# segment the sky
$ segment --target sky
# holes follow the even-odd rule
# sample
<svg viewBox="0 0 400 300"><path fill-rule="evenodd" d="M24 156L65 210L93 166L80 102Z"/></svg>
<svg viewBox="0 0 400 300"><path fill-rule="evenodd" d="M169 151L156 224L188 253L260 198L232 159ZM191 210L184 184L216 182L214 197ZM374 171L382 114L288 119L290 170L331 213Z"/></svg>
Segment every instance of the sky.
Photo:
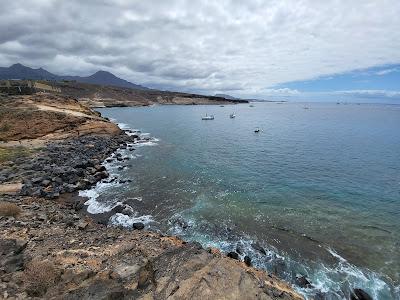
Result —
<svg viewBox="0 0 400 300"><path fill-rule="evenodd" d="M0 65L5 67L18 62L31 67L42 67L53 73L61 75L89 75L99 70L106 70L132 82L154 88L209 94L222 93L244 98L302 100L317 100L371 101L400 102L400 0L245 0L197 0L84 0L13 0L2 6L0 13Z"/></svg>

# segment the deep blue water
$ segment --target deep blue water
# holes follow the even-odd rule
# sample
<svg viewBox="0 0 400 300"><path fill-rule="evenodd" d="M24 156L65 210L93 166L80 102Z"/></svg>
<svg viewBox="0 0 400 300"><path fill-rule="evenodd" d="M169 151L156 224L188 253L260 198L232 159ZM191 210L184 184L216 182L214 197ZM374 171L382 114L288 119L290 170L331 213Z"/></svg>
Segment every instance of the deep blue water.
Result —
<svg viewBox="0 0 400 300"><path fill-rule="evenodd" d="M256 103L254 108L248 105L212 106L160 106L137 108L122 108L100 109L101 113L128 127L137 129L158 139L147 147L137 147L135 152L121 151L135 159L126 162L128 169L118 170L115 164L108 165L111 172L123 178L130 178L133 182L120 185L99 185L96 189L99 195L94 203L113 204L119 201L127 201L138 214L152 216L149 226L173 234L178 234L189 240L198 240L205 246L214 246L226 251L235 250L238 246L251 256L255 265L264 268L293 283L298 275L306 275L315 287L311 289L298 289L307 296L322 291L327 299L347 298L352 287L364 288L376 299L399 299L400 264L400 105L363 105L309 104L289 103ZM249 246L256 240L268 250L266 257ZM206 113L215 115L215 121L202 121L201 116ZM113 221L127 222L123 215ZM234 120L228 117L233 111L237 116ZM254 133L255 126L263 130L259 133Z"/></svg>

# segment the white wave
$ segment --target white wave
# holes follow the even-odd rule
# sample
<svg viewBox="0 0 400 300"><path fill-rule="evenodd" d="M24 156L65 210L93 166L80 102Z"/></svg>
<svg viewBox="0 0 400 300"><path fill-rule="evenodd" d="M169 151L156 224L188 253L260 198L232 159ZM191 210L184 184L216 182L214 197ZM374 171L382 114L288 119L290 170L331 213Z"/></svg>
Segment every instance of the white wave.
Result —
<svg viewBox="0 0 400 300"><path fill-rule="evenodd" d="M332 249L331 248L327 248L327 250L329 253L340 261L343 262L347 262L347 260L345 259L337 253Z"/></svg>
<svg viewBox="0 0 400 300"><path fill-rule="evenodd" d="M113 209L119 203L106 203L98 202L97 199L100 195L103 192L113 186L117 185L119 183L110 183L98 182L95 187L91 189L79 191L79 196L88 198L88 199L85 203L86 206L87 204L87 211L91 214L97 214L107 212Z"/></svg>
<svg viewBox="0 0 400 300"><path fill-rule="evenodd" d="M130 136L135 135L139 135L140 133L140 131L136 131L131 129L131 130L126 132L127 135Z"/></svg>
<svg viewBox="0 0 400 300"><path fill-rule="evenodd" d="M87 211L92 214L103 213L109 211L119 203L101 203L96 200L100 195L102 193L112 187L118 185L117 181L113 182L107 182L99 181L95 186L87 190L83 190L79 191L79 196L89 198L84 204L88 206ZM109 172L116 167L113 163L102 162L102 165L106 167L106 169L109 173L109 178L116 176L116 174Z"/></svg>
<svg viewBox="0 0 400 300"><path fill-rule="evenodd" d="M342 257L331 248L325 249L333 256L338 259L337 263L331 266L328 266L321 263L309 265L292 259L271 246L262 245L267 255L263 255L251 245L255 242L251 237L243 236L233 240L229 236L226 238L222 235L215 235L212 231L208 233L201 221L186 217L181 214L175 214L170 220L171 228L170 226L169 233L180 236L187 240L194 240L200 242L203 247L211 247L219 249L225 253L236 250L238 244L243 251L239 256L242 261L245 255L249 255L254 266L266 270L272 270L277 262L284 261L286 267L284 271L285 274L283 279L293 283L294 288L307 299L312 299L317 292L327 293L331 299L345 299L346 295L342 293L343 287L348 293L355 288L360 288L366 291L374 299L392 299L390 298L400 299L399 294L399 287L393 287L382 274L378 274L367 269L362 269L349 263L346 259ZM306 276L312 284L313 288L301 288L295 285L296 278L292 276L294 273L299 275ZM184 228L180 225L183 223L189 224ZM173 221L177 219L183 220L179 222Z"/></svg>
<svg viewBox="0 0 400 300"><path fill-rule="evenodd" d="M153 139L151 140L142 140L138 141L135 145L136 147L151 146L157 146L158 144L155 139L154 141Z"/></svg>
<svg viewBox="0 0 400 300"><path fill-rule="evenodd" d="M129 200L141 202L143 201L142 197L138 196L140 197L128 197L127 200Z"/></svg>
<svg viewBox="0 0 400 300"><path fill-rule="evenodd" d="M124 123L117 123L118 127L122 130L126 130L130 129L130 126L128 124Z"/></svg>
<svg viewBox="0 0 400 300"><path fill-rule="evenodd" d="M133 216L129 216L124 214L118 213L117 213L111 217L109 221L110 224L116 226L121 226L129 228L132 227L133 223L141 222L142 223L146 225L150 223L154 222L153 217L150 215L137 216L137 213Z"/></svg>

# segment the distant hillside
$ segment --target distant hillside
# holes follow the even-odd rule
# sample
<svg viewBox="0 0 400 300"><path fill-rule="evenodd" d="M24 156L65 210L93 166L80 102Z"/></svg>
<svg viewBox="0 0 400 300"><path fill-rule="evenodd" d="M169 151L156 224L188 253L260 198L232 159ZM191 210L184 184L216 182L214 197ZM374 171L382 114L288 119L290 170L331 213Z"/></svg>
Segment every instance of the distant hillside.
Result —
<svg viewBox="0 0 400 300"><path fill-rule="evenodd" d="M49 92L61 93L66 96L70 96L90 106L101 107L126 106L143 106L157 104L178 104L183 105L216 104L229 104L246 103L249 101L237 99L230 99L233 97L199 95L195 94L175 92L155 90L138 85L132 83L117 77L111 73L103 71L99 71L88 77L72 76L59 76L51 73L41 68L35 69L24 66L21 64L15 64L8 68L0 68L0 84L0 93L1 89L10 95L10 90L15 91L11 94L24 94L27 88L30 94L34 92L35 88ZM27 79L36 81L33 89L26 86L30 83ZM21 79L10 82L6 80L9 79ZM51 89L44 89L45 85Z"/></svg>
<svg viewBox="0 0 400 300"><path fill-rule="evenodd" d="M9 79L25 79L42 80L61 81L66 80L101 85L114 86L135 89L143 90L147 90L148 88L132 83L120 78L109 72L103 71L99 71L91 75L86 77L76 76L61 76L53 74L41 68L37 69L30 68L25 66L21 64L15 64L9 67L0 67L0 80Z"/></svg>
<svg viewBox="0 0 400 300"><path fill-rule="evenodd" d="M216 97L221 97L226 99L235 100L239 100L239 98L236 98L230 95L224 94L215 94Z"/></svg>
<svg viewBox="0 0 400 300"><path fill-rule="evenodd" d="M38 80L42 79L51 80L57 80L59 76L53 74L41 68L37 69L30 68L25 66L21 64L15 64L11 66L7 68L8 67L0 67L0 79L31 79Z"/></svg>
<svg viewBox="0 0 400 300"><path fill-rule="evenodd" d="M223 97L209 96L185 93L174 92L155 90L149 89L145 90L116 87L77 82L71 81L66 82L60 82L55 85L62 90L62 94L70 96L90 106L95 106L100 107L104 106L108 107L123 106L144 106L156 104L177 104L184 105L217 104L227 104L248 103L244 100L237 100L227 99Z"/></svg>

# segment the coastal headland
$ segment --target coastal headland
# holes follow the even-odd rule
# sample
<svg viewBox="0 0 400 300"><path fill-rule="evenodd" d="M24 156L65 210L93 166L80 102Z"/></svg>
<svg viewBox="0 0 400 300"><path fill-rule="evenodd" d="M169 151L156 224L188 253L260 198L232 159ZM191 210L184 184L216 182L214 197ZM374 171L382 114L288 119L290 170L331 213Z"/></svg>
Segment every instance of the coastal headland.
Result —
<svg viewBox="0 0 400 300"><path fill-rule="evenodd" d="M51 93L35 93L31 95L2 96L0 103L0 273L0 298L9 299L43 298L48 299L303 299L294 289L274 276L251 266L251 257L239 262L235 253L222 253L216 249L205 249L198 243L188 243L179 238L145 230L143 224L135 222L130 230L108 226L104 218L93 218L85 212L85 200L77 196L77 191L90 187L102 180L127 180L123 178L111 178L101 163L121 147L135 151L135 143L140 142L140 137L133 133L127 134L117 126L71 96ZM117 160L126 158L115 156Z"/></svg>

